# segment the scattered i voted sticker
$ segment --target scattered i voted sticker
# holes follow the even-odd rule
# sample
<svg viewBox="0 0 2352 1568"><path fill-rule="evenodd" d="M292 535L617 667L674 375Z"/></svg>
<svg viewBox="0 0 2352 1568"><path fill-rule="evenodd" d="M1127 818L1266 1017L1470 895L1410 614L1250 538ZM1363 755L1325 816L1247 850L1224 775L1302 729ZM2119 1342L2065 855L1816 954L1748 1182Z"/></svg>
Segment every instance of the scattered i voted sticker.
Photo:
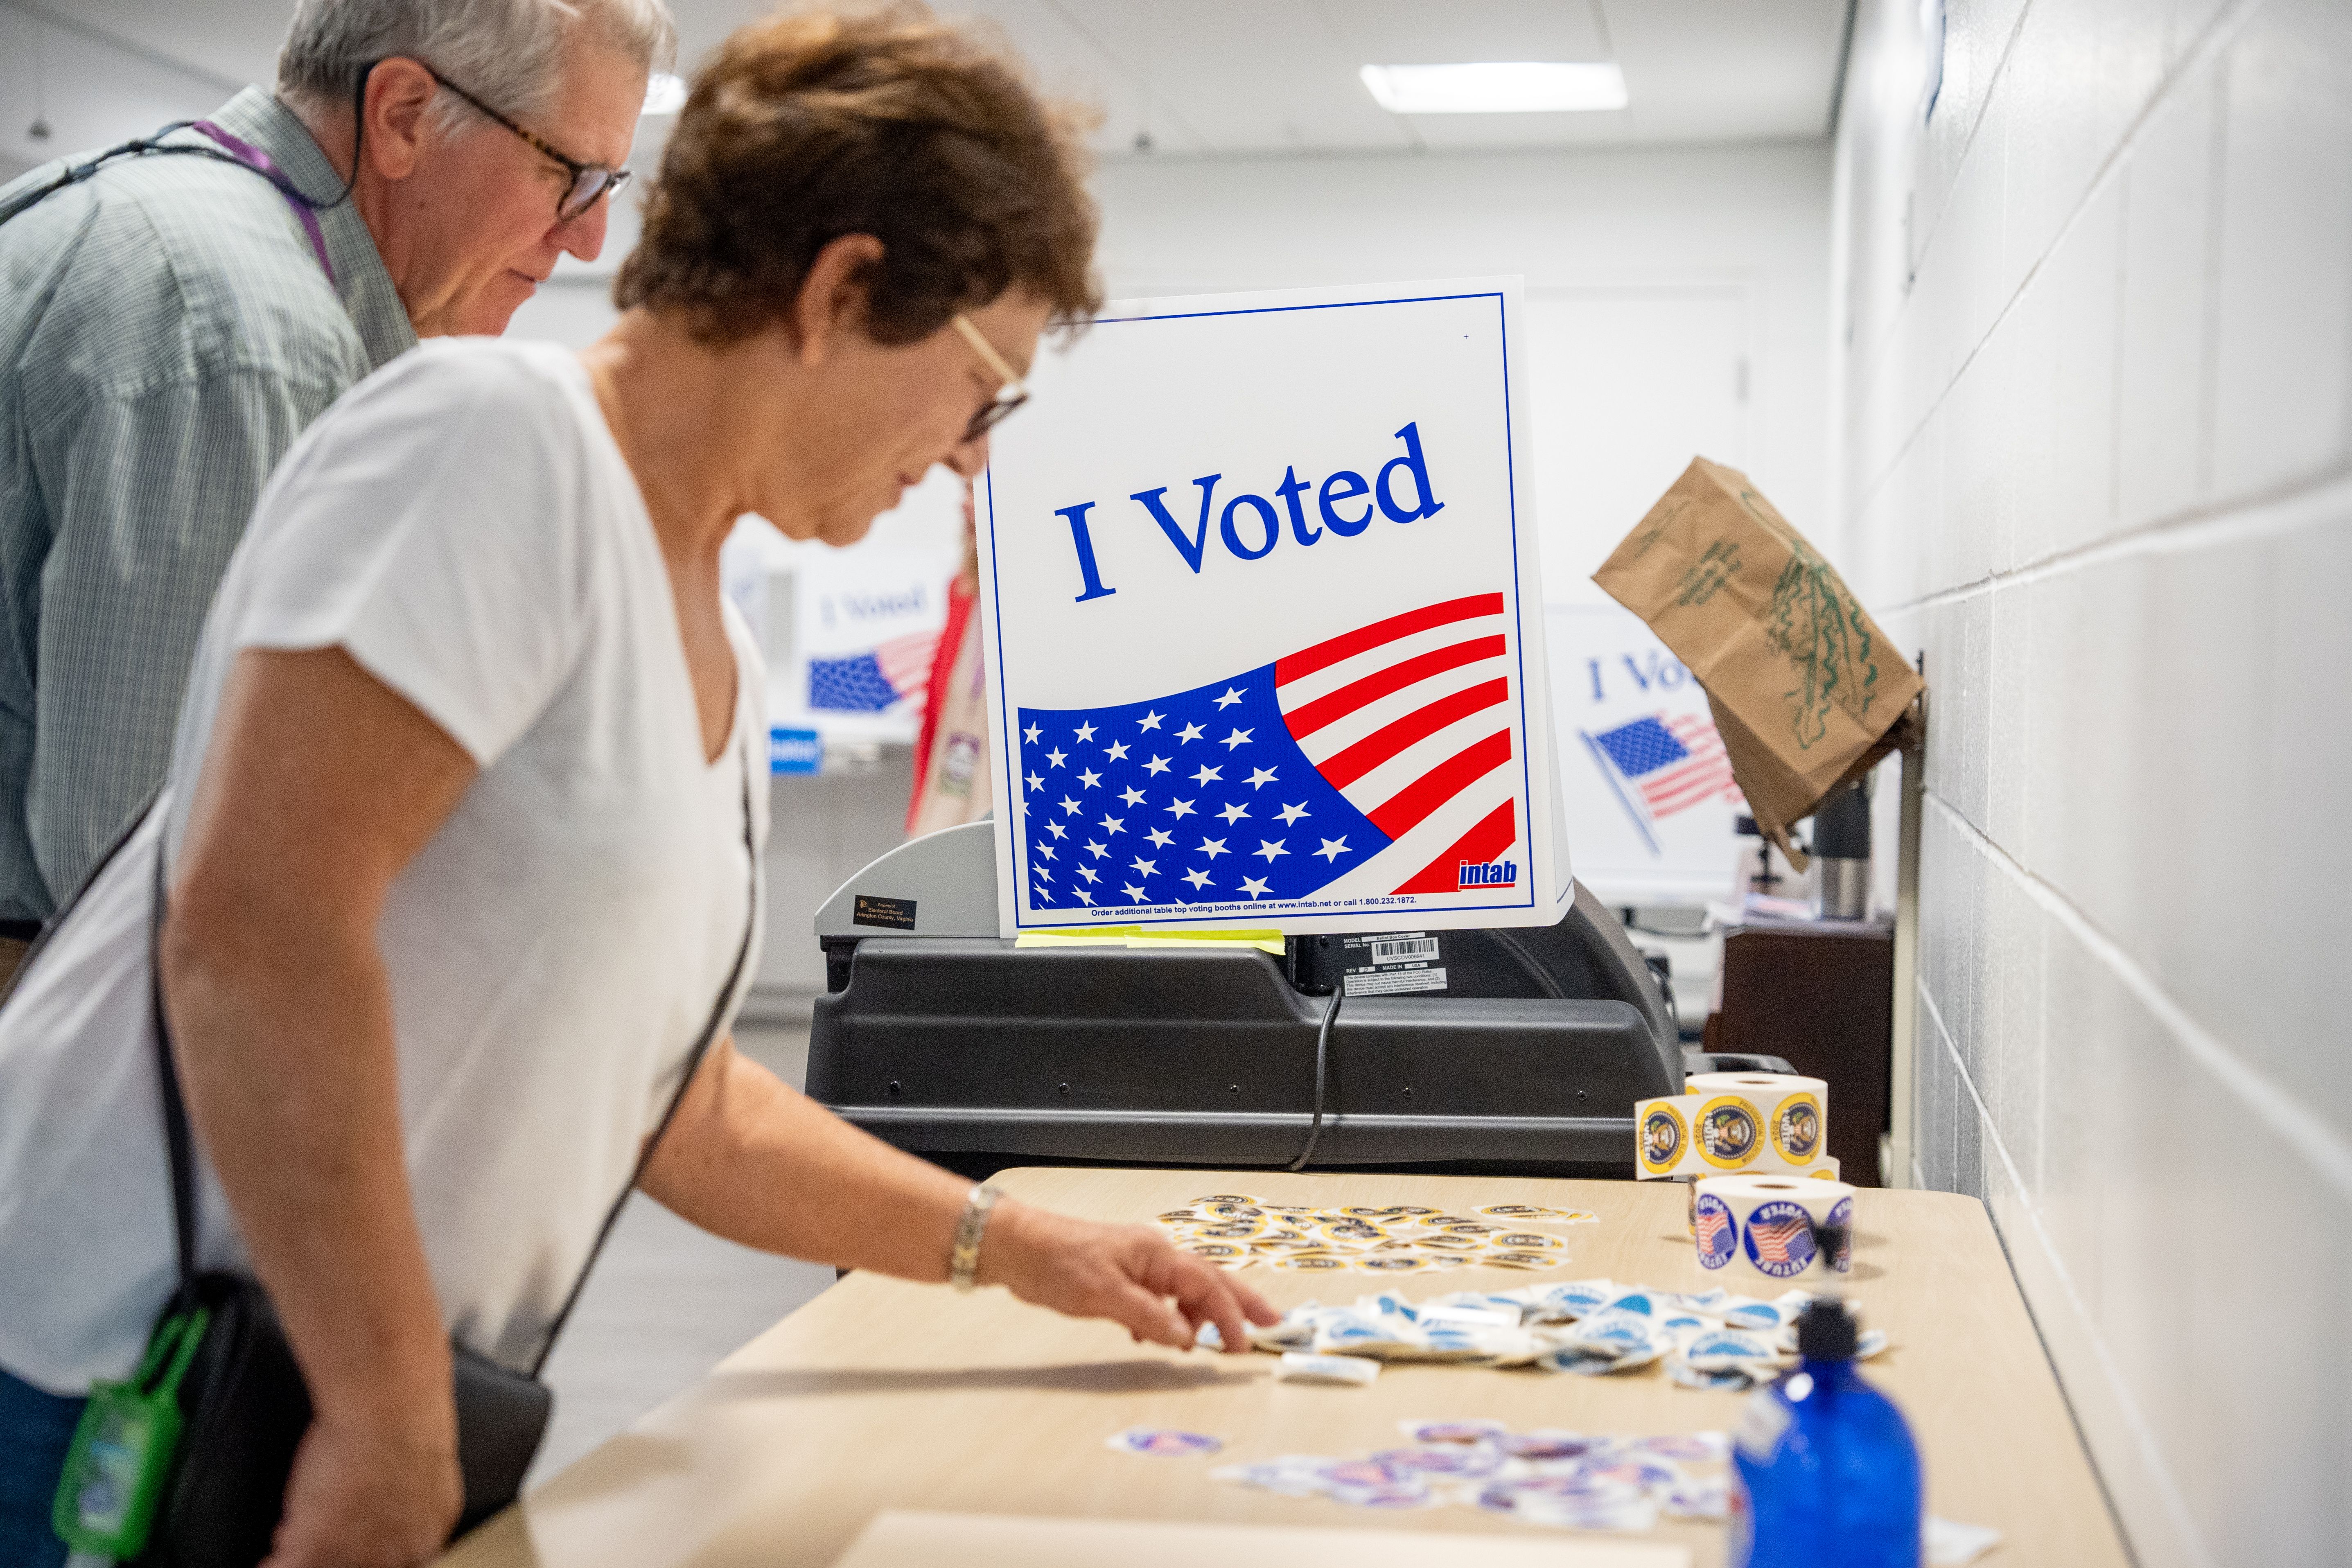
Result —
<svg viewBox="0 0 2352 1568"><path fill-rule="evenodd" d="M1720 1430L1702 1430L1690 1433L1653 1435L1633 1439L1622 1446L1630 1451L1683 1462L1719 1462L1727 1457L1729 1444L1727 1435Z"/></svg>
<svg viewBox="0 0 2352 1568"><path fill-rule="evenodd" d="M1682 1359L1699 1371L1735 1370L1748 1363L1774 1361L1779 1356L1773 1346L1759 1335L1738 1330L1726 1329L1698 1335L1681 1348Z"/></svg>
<svg viewBox="0 0 2352 1568"><path fill-rule="evenodd" d="M1106 1446L1118 1452L1152 1457L1170 1458L1203 1457L1215 1454L1224 1447L1221 1439L1209 1435L1173 1429L1130 1427L1106 1439Z"/></svg>
<svg viewBox="0 0 2352 1568"><path fill-rule="evenodd" d="M1504 1436L1509 1430L1502 1421L1487 1419L1460 1420L1428 1420L1410 1418L1399 1421L1399 1428L1417 1445L1445 1444L1476 1445L1490 1442Z"/></svg>
<svg viewBox="0 0 2352 1568"><path fill-rule="evenodd" d="M1293 1352L1283 1352L1274 1374L1275 1381L1342 1384L1361 1386L1374 1382L1381 1373L1381 1363L1360 1356L1319 1354Z"/></svg>
<svg viewBox="0 0 2352 1568"><path fill-rule="evenodd" d="M1228 1241L1202 1241L1186 1246L1181 1248L1195 1257L1221 1267L1230 1268L1248 1259L1250 1255L1245 1247Z"/></svg>
<svg viewBox="0 0 2352 1568"><path fill-rule="evenodd" d="M1795 1310L1785 1303L1759 1301L1744 1298L1731 1298L1724 1305L1719 1314L1730 1327L1761 1331L1775 1330L1794 1320Z"/></svg>
<svg viewBox="0 0 2352 1568"><path fill-rule="evenodd" d="M1476 1479L1494 1474L1505 1462L1505 1456L1496 1448L1486 1444L1441 1443L1384 1451L1372 1456L1373 1461L1386 1465L1394 1471L1438 1477Z"/></svg>
<svg viewBox="0 0 2352 1568"><path fill-rule="evenodd" d="M1727 1519L1730 1506L1728 1482L1721 1477L1699 1481L1685 1480L1668 1490L1661 1505L1664 1512L1676 1517L1721 1521Z"/></svg>
<svg viewBox="0 0 2352 1568"><path fill-rule="evenodd" d="M1555 1286L1545 1292L1542 1300L1546 1306L1570 1318L1580 1317L1598 1310L1602 1304L1619 1292L1619 1288L1609 1279L1589 1279Z"/></svg>
<svg viewBox="0 0 2352 1568"><path fill-rule="evenodd" d="M1348 1458L1296 1455L1211 1471L1212 1478L1297 1498L1320 1496L1349 1506L1390 1510L1454 1506L1507 1516L1533 1525L1641 1531L1654 1527L1661 1512L1685 1518L1721 1519L1730 1507L1731 1481L1723 1472L1727 1446L1723 1433L1714 1431L1641 1436L1585 1435L1550 1428L1513 1433L1498 1422L1482 1419L1413 1419L1398 1423L1414 1445Z"/></svg>
<svg viewBox="0 0 2352 1568"><path fill-rule="evenodd" d="M1530 1461L1549 1461L1579 1458L1605 1444L1605 1440L1563 1430L1538 1429L1523 1434L1505 1434L1496 1440L1499 1447L1511 1458Z"/></svg>
<svg viewBox="0 0 2352 1568"><path fill-rule="evenodd" d="M1379 1256L1367 1258L1356 1262L1355 1267L1365 1271L1392 1273L1404 1273L1425 1269L1431 1266L1431 1259L1422 1256L1402 1253L1389 1253Z"/></svg>
<svg viewBox="0 0 2352 1568"><path fill-rule="evenodd" d="M1667 1362L1667 1376L1677 1385L1705 1391L1744 1393L1776 1375L1776 1368L1769 1365L1750 1364L1717 1371L1700 1370L1679 1359Z"/></svg>

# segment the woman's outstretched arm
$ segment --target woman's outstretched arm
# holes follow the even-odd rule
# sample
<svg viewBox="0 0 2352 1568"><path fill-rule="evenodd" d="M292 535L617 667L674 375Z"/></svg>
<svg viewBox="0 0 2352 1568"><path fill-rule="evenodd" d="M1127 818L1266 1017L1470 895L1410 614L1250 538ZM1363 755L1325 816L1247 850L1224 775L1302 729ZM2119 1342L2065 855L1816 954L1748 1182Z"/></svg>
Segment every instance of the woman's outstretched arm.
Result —
<svg viewBox="0 0 2352 1568"><path fill-rule="evenodd" d="M644 1190L688 1220L740 1243L787 1255L930 1282L946 1279L952 1238L971 1184L845 1122L720 1042L707 1058L645 1175ZM1209 1264L1181 1252L1152 1228L1081 1221L1006 1198L990 1216L979 1258L978 1282L1004 1284L1023 1299L1071 1315L1111 1318L1139 1339L1186 1348L1202 1322L1215 1322L1229 1351L1247 1351L1246 1320L1269 1324L1278 1316L1258 1294Z"/></svg>

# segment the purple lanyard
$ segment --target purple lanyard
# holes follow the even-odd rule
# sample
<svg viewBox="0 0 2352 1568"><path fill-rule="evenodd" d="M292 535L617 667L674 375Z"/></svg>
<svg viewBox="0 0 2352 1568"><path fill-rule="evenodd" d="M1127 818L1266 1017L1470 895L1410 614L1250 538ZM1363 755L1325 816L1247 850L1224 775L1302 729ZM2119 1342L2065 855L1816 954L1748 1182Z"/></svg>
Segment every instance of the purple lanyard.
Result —
<svg viewBox="0 0 2352 1568"><path fill-rule="evenodd" d="M266 153L205 119L191 122L192 128L218 143L233 159L265 177L284 197L303 228L331 287L339 287L328 253L320 222L312 207L299 197L290 178L282 174Z"/></svg>

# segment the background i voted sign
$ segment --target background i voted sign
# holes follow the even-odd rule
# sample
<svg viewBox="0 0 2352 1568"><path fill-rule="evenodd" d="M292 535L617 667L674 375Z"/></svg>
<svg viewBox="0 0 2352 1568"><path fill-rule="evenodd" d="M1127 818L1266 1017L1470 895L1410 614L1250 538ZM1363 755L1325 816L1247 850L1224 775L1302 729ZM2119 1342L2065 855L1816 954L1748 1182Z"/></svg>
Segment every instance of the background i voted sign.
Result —
<svg viewBox="0 0 2352 1568"><path fill-rule="evenodd" d="M1001 913L1007 932L1094 924L1338 930L1550 923L1565 906L1570 877L1555 786L1533 516L1517 447L1526 428L1517 340L1517 280L1478 279L1357 290L1315 290L1117 303L1066 353L1041 356L1031 407L997 435L980 498L983 631L992 705Z"/></svg>

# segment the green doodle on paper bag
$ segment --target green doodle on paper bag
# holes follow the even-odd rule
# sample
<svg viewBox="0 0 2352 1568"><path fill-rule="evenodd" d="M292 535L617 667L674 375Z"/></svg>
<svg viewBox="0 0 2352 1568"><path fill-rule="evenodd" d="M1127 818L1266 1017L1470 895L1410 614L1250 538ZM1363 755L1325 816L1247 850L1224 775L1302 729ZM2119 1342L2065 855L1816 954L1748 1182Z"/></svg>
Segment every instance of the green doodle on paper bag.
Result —
<svg viewBox="0 0 2352 1568"><path fill-rule="evenodd" d="M1790 558L1775 586L1769 612L1767 647L1792 661L1800 684L1785 694L1793 710L1793 731L1799 748L1808 750L1825 736L1832 706L1843 708L1860 721L1867 712L1879 677L1868 622L1832 569L1799 539L1790 538Z"/></svg>

